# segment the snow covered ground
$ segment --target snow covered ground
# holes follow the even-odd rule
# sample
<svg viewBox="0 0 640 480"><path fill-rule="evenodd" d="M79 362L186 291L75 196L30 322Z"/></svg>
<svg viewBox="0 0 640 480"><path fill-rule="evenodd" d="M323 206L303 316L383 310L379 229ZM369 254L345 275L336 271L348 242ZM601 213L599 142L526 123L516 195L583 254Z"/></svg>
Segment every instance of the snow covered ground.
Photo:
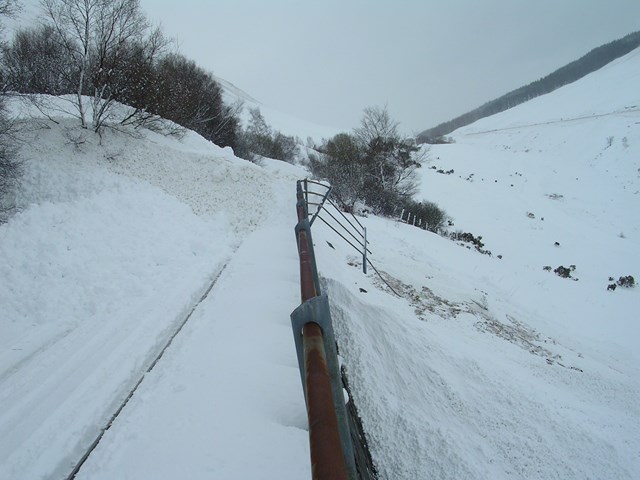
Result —
<svg viewBox="0 0 640 480"><path fill-rule="evenodd" d="M631 479L640 477L640 357L638 353L640 288L607 291L608 276L640 275L640 176L640 95L636 88L640 70L640 54L637 50L577 83L454 133L455 144L434 146L422 173L422 197L438 202L454 219L454 228L480 235L493 256L482 255L441 237L398 222L373 217L365 218L375 264L401 296L390 294L374 274L362 275L356 254L318 221L314 227L317 260L330 299L338 341L381 479L457 478ZM143 375L141 385L78 473L78 478L310 478L306 417L288 315L299 304L297 256L293 233L296 179L306 175L301 168L270 160L257 167L191 133L181 141L146 132L143 138L109 131L101 141L63 116L59 125L23 116L25 181L15 201L21 210L0 229L0 306L0 479L65 478ZM152 371L144 373L191 311L192 315ZM542 268L575 265L571 281Z"/></svg>
<svg viewBox="0 0 640 480"><path fill-rule="evenodd" d="M287 135L299 138L304 144L309 136L318 143L323 139L328 139L339 133L339 129L333 127L316 124L280 111L274 107L260 102L244 91L225 79L215 77L217 81L222 88L224 102L230 105L241 103L243 107L240 117L244 125L248 123L250 116L249 110L258 108L267 122L274 130L283 132Z"/></svg>

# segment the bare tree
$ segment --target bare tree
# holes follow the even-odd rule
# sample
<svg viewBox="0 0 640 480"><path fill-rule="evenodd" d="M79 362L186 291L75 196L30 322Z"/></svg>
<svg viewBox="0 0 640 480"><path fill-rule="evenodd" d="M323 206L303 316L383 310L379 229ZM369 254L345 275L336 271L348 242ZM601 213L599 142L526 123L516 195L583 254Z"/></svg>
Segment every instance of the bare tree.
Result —
<svg viewBox="0 0 640 480"><path fill-rule="evenodd" d="M6 215L11 211L13 206L9 199L9 195L16 184L21 171L21 167L16 155L16 142L14 125L6 113L4 87L0 92L0 223L6 220ZM0 0L0 17L12 16L16 13L19 7L19 3L15 0Z"/></svg>
<svg viewBox="0 0 640 480"><path fill-rule="evenodd" d="M22 171L20 163L17 158L15 131L13 123L7 115L4 103L4 95L0 95L0 100L0 223L4 222L7 215L13 208L12 202L9 199Z"/></svg>
<svg viewBox="0 0 640 480"><path fill-rule="evenodd" d="M364 162L366 166L367 177L365 181L365 199L371 205L386 210L393 203L409 199L416 191L416 169L419 168L423 159L419 153L420 149L403 138L400 134L398 128L398 123L392 120L386 108L369 107L364 110L360 128L354 129L354 134L357 139L364 154Z"/></svg>
<svg viewBox="0 0 640 480"><path fill-rule="evenodd" d="M386 143L399 141L400 137L398 130L398 123L392 120L386 108L372 107L368 107L364 109L360 127L354 129L354 134L360 141L364 145L371 149L380 150L383 146Z"/></svg>
<svg viewBox="0 0 640 480"><path fill-rule="evenodd" d="M42 25L35 28L17 31L11 41L3 49L3 56L2 63L4 79L9 90L27 94L38 93L57 95L72 93L75 85L75 71L68 61L66 52L62 47L57 34L53 28L47 25Z"/></svg>
<svg viewBox="0 0 640 480"><path fill-rule="evenodd" d="M117 72L120 77L117 82L118 88L114 90L114 95L118 101L133 107L125 117L119 122L124 125L132 125L136 127L148 127L162 131L166 123L157 114L161 100L158 93L160 80L156 68L156 63L165 50L169 43L160 28L154 28L142 42L138 41L132 42L127 48Z"/></svg>
<svg viewBox="0 0 640 480"><path fill-rule="evenodd" d="M47 22L58 33L57 37L68 56L77 73L77 77L73 103L82 127L88 129L87 110L83 97L87 94L90 98L92 128L98 132L108 118L109 110L115 100L114 94L117 69L130 42L141 40L150 28L140 9L139 0L40 0Z"/></svg>
<svg viewBox="0 0 640 480"><path fill-rule="evenodd" d="M206 138L221 146L234 146L234 133L237 129L238 123L237 115L243 106L240 102L230 106L224 105L221 87L212 75L198 66L195 62L179 54L172 54L165 56L158 61L156 70L158 77L157 89L158 107L155 111L158 115L171 120L187 128L192 129Z"/></svg>
<svg viewBox="0 0 640 480"><path fill-rule="evenodd" d="M11 17L15 15L20 9L21 5L19 0L0 0L0 17Z"/></svg>

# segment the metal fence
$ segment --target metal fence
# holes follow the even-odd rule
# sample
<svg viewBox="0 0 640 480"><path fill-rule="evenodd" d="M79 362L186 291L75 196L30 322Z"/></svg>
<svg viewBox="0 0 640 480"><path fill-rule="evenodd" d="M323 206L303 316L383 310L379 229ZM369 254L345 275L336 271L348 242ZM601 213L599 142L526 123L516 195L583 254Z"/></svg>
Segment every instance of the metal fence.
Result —
<svg viewBox="0 0 640 480"><path fill-rule="evenodd" d="M330 186L324 183L313 181L305 178L302 182L305 199L308 206L315 207L316 211L314 212L310 222L312 225L316 218L321 220L341 238L363 256L363 272L367 274L367 255L371 254L368 241L366 228L362 225L355 215L351 213L349 218L343 212L332 200L329 196L332 190ZM324 218L321 214L322 213L332 220L329 220ZM333 212L328 208L322 208L326 206L332 207ZM319 196L320 200L315 201ZM308 199L312 196L312 200Z"/></svg>
<svg viewBox="0 0 640 480"><path fill-rule="evenodd" d="M344 204L339 205L330 198L332 191L330 186L324 183L306 179L299 182L302 186L305 199L310 207L317 208L312 216L311 223L316 219L320 220L340 238L353 248L362 258L362 265L363 271L366 275L370 266L381 280L395 295L400 296L373 264L370 258L371 253L370 243L367 239L367 230L352 212L345 213Z"/></svg>
<svg viewBox="0 0 640 480"><path fill-rule="evenodd" d="M305 180L297 182L297 201L296 206L298 222L295 229L300 265L301 295L302 304L291 314L291 319L308 416L312 478L320 480L365 479L375 479L375 473L355 406L350 398L347 409L343 388L344 379L338 360L336 343L331 319L327 295L321 292L311 233L311 225L318 218L324 221L346 241L356 248L348 238L324 220L320 214L327 211L323 208L329 200L330 187L319 182ZM362 225L362 236L350 238L362 247L364 266L367 262L366 233ZM310 218L309 206L315 209Z"/></svg>

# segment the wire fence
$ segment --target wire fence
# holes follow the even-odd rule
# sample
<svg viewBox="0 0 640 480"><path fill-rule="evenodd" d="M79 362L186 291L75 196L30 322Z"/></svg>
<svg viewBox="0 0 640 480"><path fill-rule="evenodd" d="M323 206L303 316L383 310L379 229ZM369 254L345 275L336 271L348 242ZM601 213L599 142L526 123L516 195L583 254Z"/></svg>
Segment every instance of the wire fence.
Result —
<svg viewBox="0 0 640 480"><path fill-rule="evenodd" d="M367 238L367 231L355 214L344 207L344 203L338 197L337 202L331 199L330 194L337 198L330 185L326 183L305 179L302 183L308 205L315 208L312 218L311 225L317 218L334 232L341 239L350 246L362 256L363 273L367 274L367 267L371 267L378 277L396 296L401 296L388 282L371 261L370 256L372 252L370 248L370 243Z"/></svg>

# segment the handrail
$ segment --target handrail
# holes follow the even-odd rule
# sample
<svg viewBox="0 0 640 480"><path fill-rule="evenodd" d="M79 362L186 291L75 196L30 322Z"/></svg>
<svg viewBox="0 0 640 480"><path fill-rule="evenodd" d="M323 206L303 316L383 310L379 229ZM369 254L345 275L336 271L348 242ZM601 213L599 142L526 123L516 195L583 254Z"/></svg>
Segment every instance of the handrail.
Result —
<svg viewBox="0 0 640 480"><path fill-rule="evenodd" d="M309 202L308 195L322 195L312 191L306 192L309 184L319 185L326 189L330 189L329 185L312 180L304 179L305 191L303 197L307 204L316 205L320 205L313 217L313 221L317 217L329 228L362 256L362 265L363 273L367 274L367 267L370 266L376 274L392 293L399 297L401 296L393 287L386 278L382 275L371 261L368 255L372 255L367 237L367 230L352 212L350 212L351 216L360 228L356 227L335 202L328 198L328 193L326 193L321 203ZM325 202L330 206L347 222L348 226L344 224L326 208L322 208ZM331 218L339 227L333 225L320 215L321 211ZM352 238L356 242L354 243L347 238L346 234ZM344 203L338 196L338 203ZM336 197L335 191L331 190Z"/></svg>
<svg viewBox="0 0 640 480"><path fill-rule="evenodd" d="M317 207L316 211L313 215L310 220L310 227L318 216L329 196L332 191L332 187L328 185L315 181L306 179L302 182L304 182L304 188L303 192L307 207L307 215L309 214L308 207L310 205L318 206ZM326 189L324 193L320 193L309 189L309 184L317 185L322 187ZM322 197L320 203L310 202L309 199L309 195L313 195L317 196Z"/></svg>
<svg viewBox="0 0 640 480"><path fill-rule="evenodd" d="M301 295L302 305L292 313L292 323L304 389L308 418L312 479L317 480L356 480L355 462L349 436L349 430L341 385L333 335L326 296L320 296L320 291L307 208L307 198L298 180L296 206L298 222L295 230L296 234L300 265ZM319 307L317 300L324 301Z"/></svg>

